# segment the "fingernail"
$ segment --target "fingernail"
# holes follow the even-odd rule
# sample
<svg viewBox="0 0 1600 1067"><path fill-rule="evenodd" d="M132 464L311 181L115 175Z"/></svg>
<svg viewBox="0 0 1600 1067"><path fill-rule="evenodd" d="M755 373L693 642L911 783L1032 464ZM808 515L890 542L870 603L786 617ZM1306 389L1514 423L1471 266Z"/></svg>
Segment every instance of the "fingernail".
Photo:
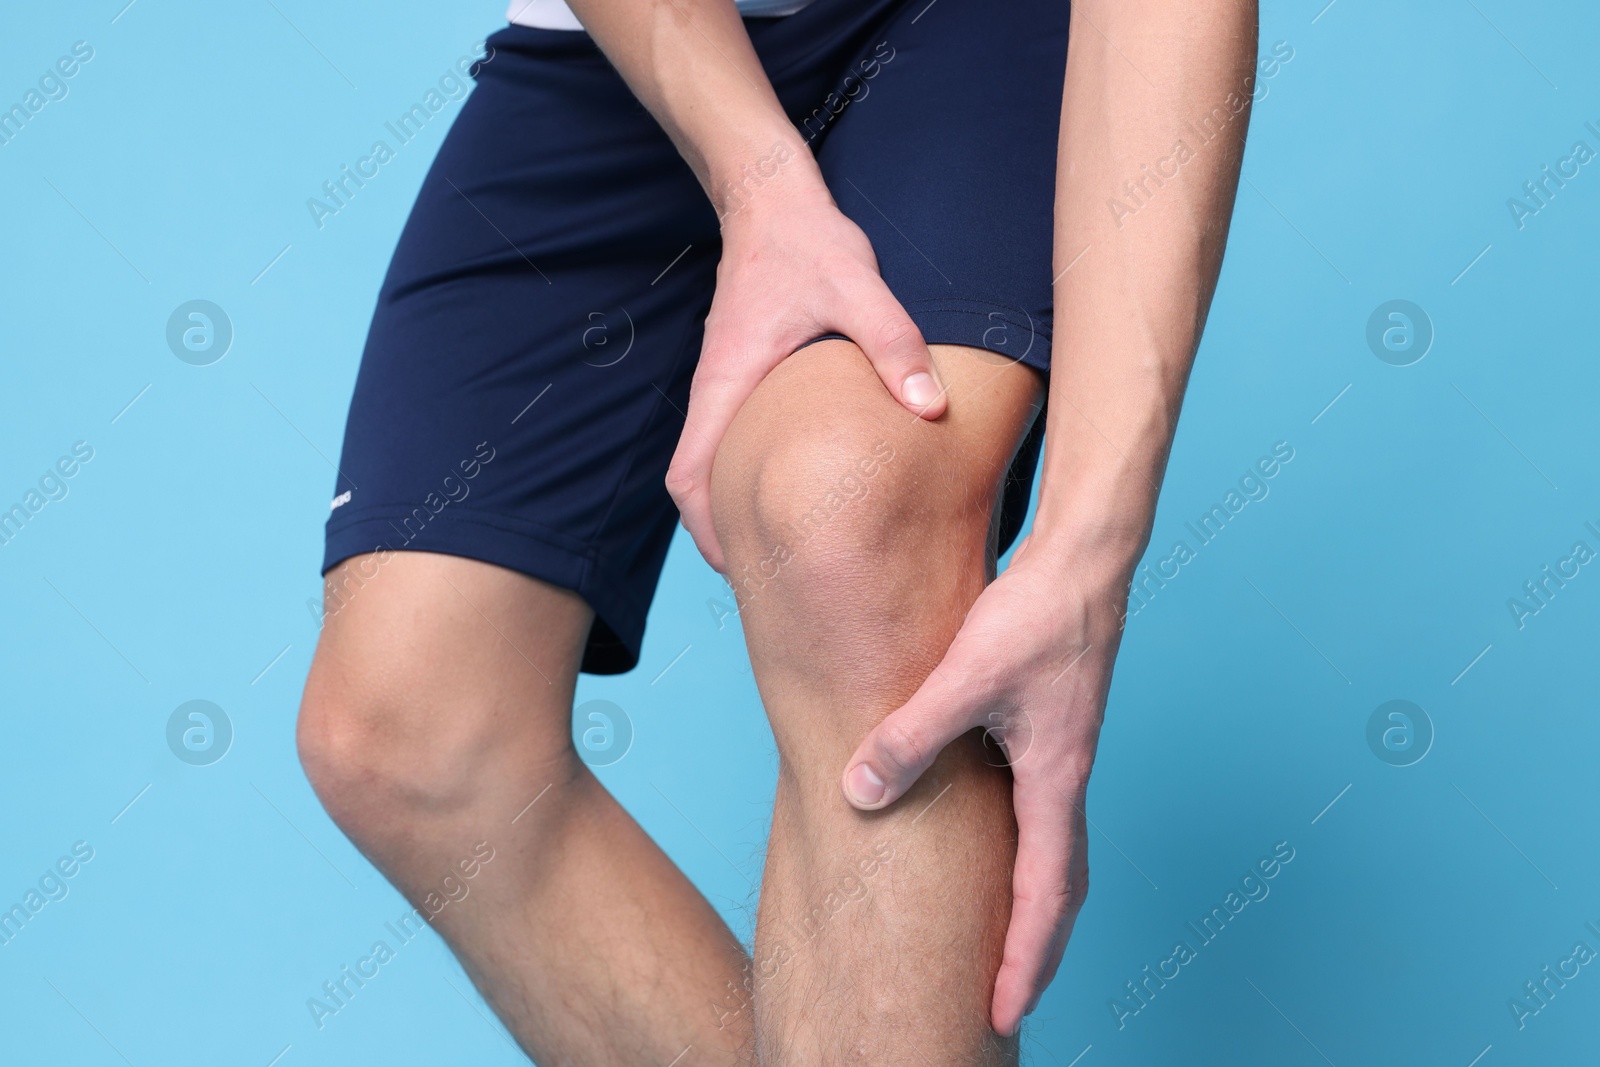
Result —
<svg viewBox="0 0 1600 1067"><path fill-rule="evenodd" d="M917 372L908 376L902 383L902 395L905 403L923 410L936 401L939 395L939 388L932 375L926 372Z"/></svg>
<svg viewBox="0 0 1600 1067"><path fill-rule="evenodd" d="M847 777L846 786L851 797L857 804L870 805L880 802L885 794L884 783L868 764L860 763L851 769Z"/></svg>

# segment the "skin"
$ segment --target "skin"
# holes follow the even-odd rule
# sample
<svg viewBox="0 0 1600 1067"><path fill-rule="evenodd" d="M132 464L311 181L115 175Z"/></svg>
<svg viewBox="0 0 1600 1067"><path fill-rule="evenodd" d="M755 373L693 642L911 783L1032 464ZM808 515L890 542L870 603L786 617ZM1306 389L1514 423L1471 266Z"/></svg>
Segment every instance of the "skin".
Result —
<svg viewBox="0 0 1600 1067"><path fill-rule="evenodd" d="M1085 799L1133 571L1146 545L1185 387L1217 278L1233 205L1254 83L1256 0L1081 0L1073 4L1060 130L1054 229L1055 321L1047 432L1034 530L1003 577L984 592L926 685L866 737L842 770L841 791L861 811L881 810L901 799L944 746L976 725L995 726L1000 737L1027 737L1031 758L1017 758L1014 802L1019 829L1011 924L992 1006L994 1029L1012 1035L1054 976L1087 890ZM942 401L926 402L924 374L938 380L915 328L886 292L865 238L839 211L779 106L729 0L573 0L573 9L640 99L673 138L723 216L724 251L686 423L666 482L699 549L713 568L729 566L712 514L713 468L723 434L758 384L804 340L832 330L857 340L890 396L929 421L944 415ZM797 158L736 213L723 211L732 181L779 143ZM1182 138L1193 153L1159 189L1150 184L1131 219L1107 208L1148 165L1170 158ZM1219 106L1231 116L1222 133L1202 145L1194 127Z"/></svg>
<svg viewBox="0 0 1600 1067"><path fill-rule="evenodd" d="M1037 513L1030 538L973 607L946 656L916 695L865 738L845 769L841 787L863 811L894 804L921 772L929 755L974 725L998 721L1001 736L1029 742L1015 762L1014 803L1019 831L1011 923L992 1005L994 1026L1013 1033L1054 976L1088 889L1085 797L1126 610L1128 584L1146 545L1186 384L1218 275L1237 185L1254 79L1257 15L1255 3L1224 0L1179 4L1161 0L1079 0L1073 7L1059 150L1055 226L1055 323L1049 410ZM1194 155L1130 217L1117 218L1106 201L1142 175L1136 164L1170 157L1179 138L1189 141ZM1201 145L1193 129L1216 106L1234 115L1221 134Z"/></svg>
<svg viewBox="0 0 1600 1067"><path fill-rule="evenodd" d="M1015 1063L1016 1041L994 1034L987 1015L1005 935L1016 835L1009 770L975 730L948 748L899 806L863 815L837 792L838 769L864 734L917 689L994 573L994 509L1004 473L1043 396L1038 373L982 351L935 345L930 356L950 389L945 417L922 421L888 398L859 347L822 341L789 358L759 385L722 441L712 502L735 574L760 574L780 543L785 549L774 579L740 584L736 598L781 761L752 961L706 901L576 757L569 733L573 691L593 612L575 594L485 563L416 551L352 558L327 575L325 624L303 698L297 741L307 776L335 822L411 903L430 911L450 876L469 890L432 921L525 1051L540 1065L716 1064L925 1063L931 1067ZM459 862L484 850L494 855L467 879Z"/></svg>
<svg viewBox="0 0 1600 1067"><path fill-rule="evenodd" d="M496 848L466 898L443 909L434 922L525 1049L541 1064L911 1062L1008 1063L1021 1019L1054 975L1088 885L1083 806L1133 568L1143 551L1191 362L1216 280L1238 174L1255 51L1255 4L1230 0L1081 0L1073 5L1056 203L1056 327L1040 505L1031 537L997 581L988 555L995 486L1040 394L1034 373L970 350L928 348L882 282L865 236L839 213L762 72L729 0L575 0L573 9L694 168L720 213L740 169L786 144L796 159L723 222L724 253L689 412L667 484L700 551L737 586L756 673L780 749L780 779L753 959L747 957L707 903L572 755L568 723L579 654L593 616L575 595L474 561L399 552L327 619L302 710L299 744L308 775L331 814L385 875L417 904L482 840ZM1246 97L1240 114L1120 225L1105 203L1232 92ZM897 456L751 595L748 568L770 575L777 536L823 499L880 440ZM1012 754L1011 770L991 766L977 740L990 727ZM800 348L807 339L831 331L857 339Z"/></svg>
<svg viewBox="0 0 1600 1067"><path fill-rule="evenodd" d="M637 96L663 126L701 182L722 221L723 253L691 394L688 424L670 466L666 482L700 551L715 569L728 567L712 526L711 469L721 440L743 404L770 370L811 339L833 332L857 340L890 395L919 417L936 420L946 409L944 390L921 334L880 277L870 242L856 225L839 212L804 141L783 112L731 0L575 0L570 7ZM778 147L787 149L790 160L747 201L735 197L744 167L770 157Z"/></svg>
<svg viewBox="0 0 1600 1067"><path fill-rule="evenodd" d="M987 1015L1004 940L1016 836L1010 774L974 730L947 746L899 804L867 814L852 809L837 790L838 771L863 735L910 696L936 664L994 571L992 516L1004 476L1043 396L1038 372L979 350L935 345L933 362L949 389L948 412L934 423L909 416L883 391L861 349L846 342L821 342L796 353L768 375L741 410L720 446L711 494L718 536L725 547L756 677L779 750L779 774L755 939L754 1010L759 1063L779 1066L850 1062L961 1065L1016 1063L1016 1041L994 1034Z"/></svg>
<svg viewBox="0 0 1600 1067"><path fill-rule="evenodd" d="M1044 394L1038 373L977 350L935 345L931 357L950 386L946 417L930 423L914 417L886 395L858 346L833 340L810 346L774 370L745 405L719 450L714 510L736 572L760 574L775 545L787 545L776 580L743 583L737 599L779 753L779 775L753 961L703 898L574 754L569 725L579 662L594 613L573 593L479 561L414 551L350 559L327 574L326 617L298 720L301 762L330 815L408 900L428 911L449 896L433 923L507 1027L538 1064L819 1064L850 1054L876 1063L1011 1064L1017 1048L990 1030L987 1009L1002 946L1015 839L1008 772L975 733L956 742L896 809L863 816L837 794L837 769L865 733L915 691L994 572L994 508L1003 475ZM483 842L494 852L469 879L458 868ZM949 915L952 898L982 903ZM979 966L947 967L951 955Z"/></svg>
<svg viewBox="0 0 1600 1067"><path fill-rule="evenodd" d="M573 691L593 612L576 594L495 566L456 557L409 551L350 559L327 575L327 615L302 702L297 743L307 776L331 816L375 866L415 905L424 908L451 875L469 892L441 909L432 923L525 1051L541 1066L667 1064L693 1044L684 1064L753 1064L751 1020L737 1016L718 1025L719 1002L729 984L742 981L748 956L715 911L576 756L570 731ZM457 866L485 841L494 855L468 880Z"/></svg>

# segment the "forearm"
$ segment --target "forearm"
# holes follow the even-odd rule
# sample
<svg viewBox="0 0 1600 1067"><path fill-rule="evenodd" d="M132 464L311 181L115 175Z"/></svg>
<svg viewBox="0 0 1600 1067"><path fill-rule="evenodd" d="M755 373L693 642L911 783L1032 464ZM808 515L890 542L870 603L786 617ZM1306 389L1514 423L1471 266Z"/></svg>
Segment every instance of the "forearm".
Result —
<svg viewBox="0 0 1600 1067"><path fill-rule="evenodd" d="M721 218L738 209L750 191L751 175L795 195L827 195L818 169L801 136L784 113L731 0L570 0L571 8L635 94L663 126L701 182Z"/></svg>
<svg viewBox="0 0 1600 1067"><path fill-rule="evenodd" d="M1121 587L1144 550L1187 379L1217 279L1237 186L1252 89L1257 17L1255 0L1213 0L1185 5L1163 0L1080 0L1073 7L1058 163L1055 232L1055 320L1049 412L1035 541Z"/></svg>

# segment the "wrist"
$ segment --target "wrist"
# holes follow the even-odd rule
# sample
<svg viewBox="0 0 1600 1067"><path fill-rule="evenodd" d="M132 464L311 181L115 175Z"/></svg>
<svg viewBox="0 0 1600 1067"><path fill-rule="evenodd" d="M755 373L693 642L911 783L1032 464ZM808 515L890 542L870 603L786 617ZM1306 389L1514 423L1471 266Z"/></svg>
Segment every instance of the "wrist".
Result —
<svg viewBox="0 0 1600 1067"><path fill-rule="evenodd" d="M1088 507L1075 506L1048 514L1041 506L1029 536L1029 553L1038 553L1063 573L1072 573L1075 582L1090 589L1103 591L1124 589L1148 543L1149 524Z"/></svg>
<svg viewBox="0 0 1600 1067"><path fill-rule="evenodd" d="M1049 547L1049 554L1081 573L1086 569L1097 583L1125 586L1147 547L1175 423L1176 404L1168 399L1171 388L1159 383L1151 387L1130 388L1125 379L1114 390L1099 383L1077 390L1077 395L1100 398L1092 421L1072 398L1067 366L1052 380L1050 412L1040 476L1039 502L1032 538ZM1106 431L1116 426L1115 441Z"/></svg>
<svg viewBox="0 0 1600 1067"><path fill-rule="evenodd" d="M1040 502L1029 540L1029 552L1038 551L1062 570L1075 574L1075 580L1098 590L1123 591L1148 543L1153 518L1155 491L1141 480L1131 485L1125 478L1094 483L1081 480L1073 486L1054 484L1046 477L1041 480Z"/></svg>
<svg viewBox="0 0 1600 1067"><path fill-rule="evenodd" d="M834 203L811 152L791 126L766 140L751 142L740 150L728 154L712 167L707 182L709 196L724 231L732 222L745 223L779 212L787 213L808 207L833 207Z"/></svg>

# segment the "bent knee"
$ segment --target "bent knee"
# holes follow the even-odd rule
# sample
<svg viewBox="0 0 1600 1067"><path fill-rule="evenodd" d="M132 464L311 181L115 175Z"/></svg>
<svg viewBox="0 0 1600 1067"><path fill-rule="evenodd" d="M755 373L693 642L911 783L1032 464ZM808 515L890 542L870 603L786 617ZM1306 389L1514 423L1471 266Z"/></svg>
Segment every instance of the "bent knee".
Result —
<svg viewBox="0 0 1600 1067"><path fill-rule="evenodd" d="M424 552L397 552L386 558L357 557L328 572L326 598L330 604L302 703L296 739L305 772L332 816L353 833L470 807L517 774L562 766L571 758L570 717L572 689L591 613L577 596L486 563Z"/></svg>
<svg viewBox="0 0 1600 1067"><path fill-rule="evenodd" d="M836 613L844 588L880 600L886 591L912 592L906 575L919 571L946 584L951 571L971 572L981 587L999 487L1033 411L1037 382L1030 370L1010 367L1027 378L995 382L995 368L954 349L946 350L939 369L951 391L948 414L932 422L917 418L892 399L859 349L847 342L822 342L797 352L772 372L746 403L718 449L712 483L713 515L736 594L746 600L782 598L790 611L812 600Z"/></svg>
<svg viewBox="0 0 1600 1067"><path fill-rule="evenodd" d="M478 685L443 684L414 663L367 659L355 667L320 655L306 686L297 727L297 748L306 775L331 816L353 836L369 835L418 817L447 816L481 803L501 778L494 769L515 760L522 768L561 767L574 758L569 732L553 722L541 729L533 720L525 699L519 707Z"/></svg>
<svg viewBox="0 0 1600 1067"><path fill-rule="evenodd" d="M854 560L881 557L926 529L943 500L937 494L920 501L911 489L913 461L903 434L874 420L841 421L825 429L793 426L732 433L719 452L713 483L713 513L731 568L750 581L774 580L780 571L798 567L815 579L848 570Z"/></svg>

